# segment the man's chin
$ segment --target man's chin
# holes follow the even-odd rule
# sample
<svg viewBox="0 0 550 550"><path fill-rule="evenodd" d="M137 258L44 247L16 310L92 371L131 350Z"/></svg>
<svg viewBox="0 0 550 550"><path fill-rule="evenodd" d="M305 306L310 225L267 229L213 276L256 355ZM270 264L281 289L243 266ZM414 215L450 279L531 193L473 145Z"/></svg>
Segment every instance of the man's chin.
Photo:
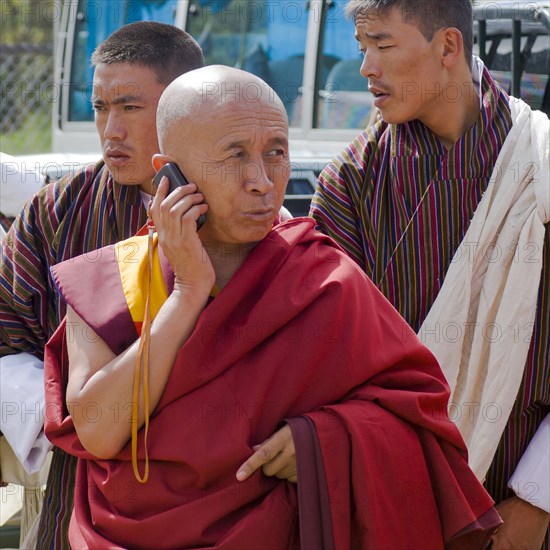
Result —
<svg viewBox="0 0 550 550"><path fill-rule="evenodd" d="M147 177L145 177L141 174L139 174L137 169L132 166L122 167L118 166L114 166L109 162L107 160L106 164L109 171L117 183L125 185L141 185L142 182L152 180L154 176L153 172Z"/></svg>
<svg viewBox="0 0 550 550"><path fill-rule="evenodd" d="M379 110L382 118L386 123L394 125L402 124L410 121L415 120L416 117L410 112L409 113L401 111L399 109L383 108Z"/></svg>
<svg viewBox="0 0 550 550"><path fill-rule="evenodd" d="M394 112L390 110L386 110L384 111L380 110L380 113L382 118L386 123L395 125L398 124L405 122L404 118L399 116L399 115Z"/></svg>

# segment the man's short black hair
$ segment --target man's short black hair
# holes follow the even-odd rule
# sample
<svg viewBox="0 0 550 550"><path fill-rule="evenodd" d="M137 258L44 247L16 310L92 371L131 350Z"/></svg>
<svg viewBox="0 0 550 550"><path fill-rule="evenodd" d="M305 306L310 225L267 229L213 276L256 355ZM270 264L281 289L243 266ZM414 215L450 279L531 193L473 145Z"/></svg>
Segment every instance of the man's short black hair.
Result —
<svg viewBox="0 0 550 550"><path fill-rule="evenodd" d="M373 13L384 16L391 10L396 8L400 10L403 16L403 22L414 23L427 40L431 41L436 31L442 28L455 27L462 33L466 60L471 65L473 42L473 21L471 0L350 0L345 9L346 15L355 19L358 14L368 14Z"/></svg>
<svg viewBox="0 0 550 550"><path fill-rule="evenodd" d="M160 83L167 85L179 76L191 70L203 67L205 63L201 48L191 35L171 25L155 22L141 21L125 25L113 33L96 48L91 57L92 66L99 64L129 63L150 68L154 71Z"/></svg>

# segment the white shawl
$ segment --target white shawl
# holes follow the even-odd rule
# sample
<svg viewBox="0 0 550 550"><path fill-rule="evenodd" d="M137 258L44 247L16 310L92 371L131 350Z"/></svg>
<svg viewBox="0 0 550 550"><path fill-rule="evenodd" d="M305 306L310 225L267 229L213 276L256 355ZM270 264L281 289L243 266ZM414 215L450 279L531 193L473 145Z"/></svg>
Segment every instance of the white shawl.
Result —
<svg viewBox="0 0 550 550"><path fill-rule="evenodd" d="M503 145L488 186L476 210L467 232L451 263L440 292L422 326L419 335L439 361L451 388L449 415L458 427L469 449L469 464L479 479L484 480L515 401L523 375L533 329L541 274L546 223L550 222L550 122L544 113L532 110L521 100L510 98L513 125Z"/></svg>

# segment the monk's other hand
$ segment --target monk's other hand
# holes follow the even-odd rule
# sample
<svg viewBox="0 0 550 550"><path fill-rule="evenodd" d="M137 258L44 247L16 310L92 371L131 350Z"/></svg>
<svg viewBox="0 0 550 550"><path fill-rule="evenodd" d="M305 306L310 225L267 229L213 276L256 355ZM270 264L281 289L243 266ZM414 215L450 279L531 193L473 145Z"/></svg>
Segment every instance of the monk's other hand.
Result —
<svg viewBox="0 0 550 550"><path fill-rule="evenodd" d="M285 425L262 443L253 447L255 453L238 468L236 476L239 481L243 481L252 475L257 469L262 468L262 472L268 476L275 476L280 479L284 479L297 484L297 471L295 449L292 433L289 426Z"/></svg>
<svg viewBox="0 0 550 550"><path fill-rule="evenodd" d="M550 515L543 510L518 497L513 497L498 503L495 507L504 522L491 539L491 550L540 550L550 523Z"/></svg>

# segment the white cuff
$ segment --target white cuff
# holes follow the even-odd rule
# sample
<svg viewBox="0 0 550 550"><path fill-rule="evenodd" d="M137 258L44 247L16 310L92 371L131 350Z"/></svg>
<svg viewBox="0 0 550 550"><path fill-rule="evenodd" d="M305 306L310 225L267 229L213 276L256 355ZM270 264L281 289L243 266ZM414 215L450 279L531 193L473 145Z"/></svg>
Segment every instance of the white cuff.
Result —
<svg viewBox="0 0 550 550"><path fill-rule="evenodd" d="M539 427L508 483L508 487L514 491L518 497L543 510L550 514L550 414L548 414Z"/></svg>
<svg viewBox="0 0 550 550"><path fill-rule="evenodd" d="M0 358L0 402L1 406L0 423L0 428L16 457L22 464L26 472L30 474L38 471L44 463L47 453L52 447L43 432L44 418L44 404L45 400L43 362L27 352Z"/></svg>

